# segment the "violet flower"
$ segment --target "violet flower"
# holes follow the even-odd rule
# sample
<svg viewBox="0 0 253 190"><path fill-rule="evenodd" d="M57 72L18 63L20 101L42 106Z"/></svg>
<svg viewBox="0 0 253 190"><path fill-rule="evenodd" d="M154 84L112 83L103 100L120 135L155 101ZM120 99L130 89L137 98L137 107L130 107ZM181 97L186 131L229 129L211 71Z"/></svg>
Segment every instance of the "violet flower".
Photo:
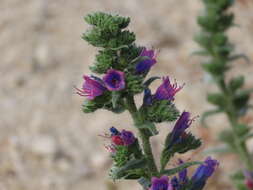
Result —
<svg viewBox="0 0 253 190"><path fill-rule="evenodd" d="M151 182L151 186L149 190L173 190L173 188L171 184L170 185L168 177L164 175L165 176L159 177L161 178L156 177L152 177Z"/></svg>
<svg viewBox="0 0 253 190"><path fill-rule="evenodd" d="M144 90L143 105L148 106L152 104L153 100L153 95L151 94L151 90L147 88Z"/></svg>
<svg viewBox="0 0 253 190"><path fill-rule="evenodd" d="M110 137L113 144L115 145L119 145L128 146L134 143L136 139L134 135L131 131L124 130L124 128L120 133L115 127L111 127L110 129L111 135Z"/></svg>
<svg viewBox="0 0 253 190"><path fill-rule="evenodd" d="M148 58L137 63L136 67L135 68L137 74L140 74L147 73L153 65L157 62L156 60L156 56L155 51L151 49L152 50L148 50L144 47L140 55L138 56L144 56Z"/></svg>
<svg viewBox="0 0 253 190"><path fill-rule="evenodd" d="M244 172L245 180L245 184L248 189L251 190L253 189L253 173L248 171L244 171L243 174Z"/></svg>
<svg viewBox="0 0 253 190"><path fill-rule="evenodd" d="M168 146L168 148L169 148L175 144L179 142L187 135L185 131L191 124L193 120L191 119L190 118L190 113L184 111L179 118L176 123L171 133L170 142Z"/></svg>
<svg viewBox="0 0 253 190"><path fill-rule="evenodd" d="M122 130L121 135L121 137L124 143L124 145L128 146L134 143L136 139L134 135L131 131Z"/></svg>
<svg viewBox="0 0 253 190"><path fill-rule="evenodd" d="M106 74L103 78L104 83L108 90L113 91L117 91L121 90L125 88L125 84L124 73L120 71L112 69L109 69Z"/></svg>
<svg viewBox="0 0 253 190"><path fill-rule="evenodd" d="M188 182L187 169L184 169L178 173L178 177L176 176L173 177L171 181L172 187L173 185L173 190L179 190L182 186ZM179 165L182 165L184 163L180 158L179 161Z"/></svg>
<svg viewBox="0 0 253 190"><path fill-rule="evenodd" d="M158 87L154 96L157 100L166 100L173 101L174 99L175 94L184 87L182 86L180 86L178 87L177 83L171 84L170 79L169 81L169 77L164 77L163 79L163 83Z"/></svg>
<svg viewBox="0 0 253 190"><path fill-rule="evenodd" d="M84 81L85 80L82 86L82 89L74 88L78 91L76 93L81 96L85 96L88 98L86 99L92 100L96 97L102 95L106 89L103 83L103 81L96 77L89 77L85 75L83 77Z"/></svg>
<svg viewBox="0 0 253 190"><path fill-rule="evenodd" d="M219 164L217 160L211 159L211 157L207 157L203 164L200 165L195 172L192 178L191 179L192 186L191 190L201 190L204 186L208 178L212 175Z"/></svg>

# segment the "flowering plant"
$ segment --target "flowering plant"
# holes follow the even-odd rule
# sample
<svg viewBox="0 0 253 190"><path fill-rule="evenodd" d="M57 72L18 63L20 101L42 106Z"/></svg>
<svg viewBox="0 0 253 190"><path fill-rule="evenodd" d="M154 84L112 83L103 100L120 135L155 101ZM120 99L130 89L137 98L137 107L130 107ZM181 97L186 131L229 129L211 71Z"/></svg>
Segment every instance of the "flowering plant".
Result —
<svg viewBox="0 0 253 190"><path fill-rule="evenodd" d="M92 75L90 76L85 75L83 85L81 89L76 88L78 94L86 97L83 106L84 113L91 113L99 109L105 109L117 113L128 111L132 117L135 126L138 131L139 138L131 131L125 130L119 131L116 127L111 127L107 136L110 140L110 144L106 147L109 151L113 161L113 165L109 174L113 180L124 179L138 180L144 189L155 190L201 190L218 165L217 161L209 157L203 162L186 162L179 160L178 167L167 169L167 164L175 154L182 154L188 151L196 149L201 145L201 141L187 130L193 122L189 112L184 111L180 114L174 103L174 99L177 92L181 90L183 86L179 86L175 83L173 84L169 77L162 78L161 84L153 94L149 87L152 82L156 80L160 80L160 77L151 77L146 80L149 70L157 63L157 54L155 50L135 45L135 34L125 29L131 20L117 15L112 15L99 12L85 16L85 21L92 26L89 31L83 35L83 39L94 46L100 48L96 56L94 65L90 67L91 71L102 77ZM164 147L160 157L160 168L157 167L150 143L150 137L154 136L158 134L155 124L163 122L171 122L177 121L170 133L169 131L164 143ZM187 171L187 167L198 164L200 165L192 176L188 178ZM143 93L143 102L141 106L137 108L134 96Z"/></svg>
<svg viewBox="0 0 253 190"><path fill-rule="evenodd" d="M228 153L226 152L237 154L243 164L243 170L238 171L231 177L239 190L253 189L253 180L252 176L253 168L253 160L246 143L253 135L248 124L242 123L240 119L246 115L248 111L252 107L249 103L250 94L252 93L253 89L244 89L244 76L236 76L230 79L225 76L232 66L232 62L240 58L248 60L246 56L242 54L233 54L234 46L229 41L228 35L226 33L227 30L235 25L234 20L234 14L227 10L234 4L235 0L203 0L205 7L204 14L198 17L198 23L202 30L195 38L196 42L201 46L202 50L195 53L203 56L207 56L208 60L202 64L203 68L212 78L218 88L218 92L207 94L207 101L216 107L212 110L208 111L204 113L202 119L204 125L206 118L212 115L223 113L225 114L230 124L231 129L227 129L221 132L219 139L226 144L219 149L215 149L212 151Z"/></svg>

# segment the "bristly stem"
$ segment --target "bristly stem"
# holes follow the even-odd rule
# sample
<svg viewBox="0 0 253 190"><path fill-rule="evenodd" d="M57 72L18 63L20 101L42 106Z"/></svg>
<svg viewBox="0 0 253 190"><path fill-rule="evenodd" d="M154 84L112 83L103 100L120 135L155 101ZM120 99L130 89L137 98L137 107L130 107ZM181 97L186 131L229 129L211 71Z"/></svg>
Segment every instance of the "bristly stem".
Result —
<svg viewBox="0 0 253 190"><path fill-rule="evenodd" d="M138 110L135 103L134 98L133 96L130 96L126 97L126 106L128 110L131 115L134 122L134 124L137 128L139 132L139 135L142 141L142 145L144 153L146 157L148 163L148 167L150 171L151 176L153 176L157 175L158 172L154 157L152 152L152 148L150 142L150 137L148 133L147 129L142 129L137 126L139 126L144 124L144 122L142 116Z"/></svg>
<svg viewBox="0 0 253 190"><path fill-rule="evenodd" d="M245 164L247 169L252 170L253 170L253 164L251 158L251 156L246 146L246 142L241 140L240 136L237 131L238 131L237 128L239 125L238 119L239 119L236 113L236 110L233 103L232 99L232 95L231 95L229 90L227 90L227 87L225 82L224 79L219 79L221 80L216 80L216 82L219 88L226 97L229 109L230 110L225 112L225 113L227 117L232 128L232 129L234 136L236 148L238 152L240 158Z"/></svg>

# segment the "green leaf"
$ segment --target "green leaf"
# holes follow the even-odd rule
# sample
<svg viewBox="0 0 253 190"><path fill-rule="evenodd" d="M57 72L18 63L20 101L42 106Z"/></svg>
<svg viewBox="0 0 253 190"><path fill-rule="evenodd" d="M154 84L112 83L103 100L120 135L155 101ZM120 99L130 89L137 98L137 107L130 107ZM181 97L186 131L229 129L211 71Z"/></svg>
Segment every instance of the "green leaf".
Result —
<svg viewBox="0 0 253 190"><path fill-rule="evenodd" d="M217 106L219 106L220 109L225 108L227 106L227 102L226 104L227 100L226 98L223 94L217 93L211 93L207 95L207 100L208 102Z"/></svg>
<svg viewBox="0 0 253 190"><path fill-rule="evenodd" d="M193 162L188 162L181 165L172 169L171 169L164 170L160 173L163 174L170 176L176 174L181 171L189 167L194 165L198 165L203 164L203 162L199 162L195 161Z"/></svg>
<svg viewBox="0 0 253 190"><path fill-rule="evenodd" d="M230 61L233 61L239 59L243 59L247 62L246 63L250 64L251 63L250 60L247 55L241 54L237 54L239 55L234 55L229 58Z"/></svg>

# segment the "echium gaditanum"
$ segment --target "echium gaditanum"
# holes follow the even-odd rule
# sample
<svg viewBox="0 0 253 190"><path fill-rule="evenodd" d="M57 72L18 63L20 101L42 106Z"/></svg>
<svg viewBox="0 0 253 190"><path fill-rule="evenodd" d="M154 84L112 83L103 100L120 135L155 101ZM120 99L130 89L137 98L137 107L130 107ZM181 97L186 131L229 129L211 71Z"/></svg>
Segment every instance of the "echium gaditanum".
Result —
<svg viewBox="0 0 253 190"><path fill-rule="evenodd" d="M114 180L122 179L137 180L145 190L201 190L205 185L207 180L213 173L218 165L217 161L209 157L202 162L186 162L180 159L176 168L167 168L169 162L174 155L184 153L196 149L201 145L201 141L191 134L188 130L193 121L189 112L184 111L180 114L174 103L176 93L182 89L183 85L177 85L176 82L172 82L170 77L151 77L146 79L151 68L157 64L157 53L155 50L140 46L135 45L135 34L125 29L130 22L129 18L97 12L89 15L85 17L85 21L92 26L82 37L91 45L100 48L96 56L94 65L90 67L91 71L95 74L88 75L84 75L84 82L81 89L76 88L76 93L86 97L83 106L84 113L91 113L99 109L103 109L111 111L118 114L124 111L128 111L132 117L134 126L138 131L138 135L135 135L130 129L118 130L117 127L110 127L105 136L109 141L106 147L113 161L113 165L109 173L110 177ZM160 167L157 167L150 143L150 137L154 136L158 134L155 124L163 122L172 122L175 121L174 128L168 127L168 134L165 140L163 150L160 157ZM151 83L156 80L160 80L161 84L153 94L149 87ZM143 93L143 102L141 106L137 108L134 96ZM199 165L193 174L188 177L187 168L194 165Z"/></svg>
<svg viewBox="0 0 253 190"><path fill-rule="evenodd" d="M252 107L249 102L250 94L252 93L253 89L244 89L244 76L234 76L229 79L227 75L231 68L236 66L233 61L243 57L247 62L248 60L244 54L233 54L234 47L229 40L229 38L225 31L235 26L234 19L234 15L230 9L234 4L236 0L203 0L205 7L203 14L199 16L197 20L200 27L201 27L201 31L195 38L196 42L201 46L202 50L195 53L208 57L202 65L204 70L211 76L215 84L219 89L215 92L209 93L207 97L208 102L214 105L214 109L204 113L202 119L204 125L207 116L223 113L229 122L230 128L223 131L219 134L219 139L225 143L225 146L211 150L221 153L233 153L237 155L240 160L241 164L238 168L234 167L231 173L238 169L240 169L231 177L238 190L253 190L253 158L250 153L249 149L246 145L248 140L253 136L251 132L250 128L247 124L242 122L242 118L247 114L248 110Z"/></svg>

